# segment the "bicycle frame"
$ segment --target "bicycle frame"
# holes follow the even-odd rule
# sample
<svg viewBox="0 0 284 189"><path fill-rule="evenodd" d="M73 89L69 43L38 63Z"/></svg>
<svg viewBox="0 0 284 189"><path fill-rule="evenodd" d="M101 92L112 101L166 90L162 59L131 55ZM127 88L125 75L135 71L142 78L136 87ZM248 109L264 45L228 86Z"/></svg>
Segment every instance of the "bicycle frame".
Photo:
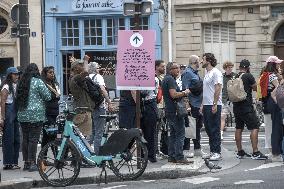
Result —
<svg viewBox="0 0 284 189"><path fill-rule="evenodd" d="M83 158L89 163L95 165L99 165L104 161L108 161L112 160L112 156L100 156L94 155L93 149L91 147L85 138L79 130L74 124L72 121L70 121L66 120L64 128L63 137L60 147L59 153L57 155L56 159L60 161L63 157L64 159L64 154L66 150L66 143L70 140L74 144L76 148L80 153Z"/></svg>

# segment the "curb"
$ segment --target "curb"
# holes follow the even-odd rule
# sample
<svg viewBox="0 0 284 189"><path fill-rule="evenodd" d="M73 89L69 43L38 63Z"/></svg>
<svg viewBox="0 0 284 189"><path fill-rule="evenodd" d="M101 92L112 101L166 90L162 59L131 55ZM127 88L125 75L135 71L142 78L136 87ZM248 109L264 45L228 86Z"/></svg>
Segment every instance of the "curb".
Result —
<svg viewBox="0 0 284 189"><path fill-rule="evenodd" d="M173 179L189 177L196 176L207 173L205 172L194 171L176 170L162 170L164 171L160 171L146 172L136 180L154 180L169 179ZM47 183L46 183L42 180L34 180L30 178L20 178L22 179L7 181L3 181L5 182L0 183L0 189L28 189L38 187L48 187ZM94 176L96 177L79 177L71 184L74 185L99 184L99 176ZM122 182L124 181L114 175L108 175L107 178L107 183L118 182ZM104 177L102 177L102 182L100 183L104 184Z"/></svg>

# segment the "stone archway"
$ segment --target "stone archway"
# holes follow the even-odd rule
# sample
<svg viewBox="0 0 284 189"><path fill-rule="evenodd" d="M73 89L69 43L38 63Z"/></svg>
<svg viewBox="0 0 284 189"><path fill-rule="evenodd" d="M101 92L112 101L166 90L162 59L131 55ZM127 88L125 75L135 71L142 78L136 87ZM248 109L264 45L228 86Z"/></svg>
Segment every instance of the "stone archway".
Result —
<svg viewBox="0 0 284 189"><path fill-rule="evenodd" d="M284 57L284 23L282 23L275 33L274 42L275 40L276 44L274 50L274 54L280 58L281 59L283 59Z"/></svg>

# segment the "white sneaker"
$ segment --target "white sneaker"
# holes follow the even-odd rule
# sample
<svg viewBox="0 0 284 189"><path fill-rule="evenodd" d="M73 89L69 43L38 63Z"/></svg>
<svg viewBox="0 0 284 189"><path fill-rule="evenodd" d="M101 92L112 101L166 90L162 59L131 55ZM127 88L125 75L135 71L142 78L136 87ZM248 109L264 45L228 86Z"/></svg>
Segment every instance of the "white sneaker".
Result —
<svg viewBox="0 0 284 189"><path fill-rule="evenodd" d="M195 155L188 150L184 150L184 156L187 158L193 158L194 156Z"/></svg>
<svg viewBox="0 0 284 189"><path fill-rule="evenodd" d="M209 160L212 161L218 161L222 159L221 156L222 155L218 153L214 153L210 156Z"/></svg>
<svg viewBox="0 0 284 189"><path fill-rule="evenodd" d="M271 159L273 163L274 162L283 162L282 156L280 155L274 156L276 155L272 155Z"/></svg>
<svg viewBox="0 0 284 189"><path fill-rule="evenodd" d="M211 151L210 154L204 153L206 154L202 155L202 159L209 159L213 154Z"/></svg>

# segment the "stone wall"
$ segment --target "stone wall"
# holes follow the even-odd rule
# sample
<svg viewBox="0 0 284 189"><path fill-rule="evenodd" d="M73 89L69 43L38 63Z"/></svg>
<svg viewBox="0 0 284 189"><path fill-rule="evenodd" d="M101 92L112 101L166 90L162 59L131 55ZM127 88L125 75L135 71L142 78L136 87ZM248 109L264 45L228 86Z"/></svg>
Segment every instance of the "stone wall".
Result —
<svg viewBox="0 0 284 189"><path fill-rule="evenodd" d="M19 39L10 37L11 34L10 29L14 24L10 17L9 18L11 8L14 4L18 3L18 0L0 0L0 12L1 16L2 16L8 20L8 29L4 33L0 35L0 53L0 58L14 58L14 66L18 66L20 65L19 61L20 57L19 48ZM37 32L35 37L30 36L30 56L31 62L36 63L41 70L43 64L42 59L43 52L42 48L41 21L41 5L39 0L29 0L30 27L31 32Z"/></svg>
<svg viewBox="0 0 284 189"><path fill-rule="evenodd" d="M256 77L262 68L267 57L274 54L274 34L278 27L284 22L283 15L280 14L277 18L271 17L271 6L274 2L279 5L279 1L269 1L261 0L252 2L247 0L238 1L204 0L184 1L186 0L176 0L173 9L173 29L173 41L174 57L176 62L183 64L188 63L188 57L193 54L200 55L204 54L203 39L203 24L208 23L230 22L235 24L236 34L236 67L238 67L238 63L245 58L251 61L252 65L251 70ZM167 43L165 40L163 44ZM284 7L283 0L282 3Z"/></svg>

